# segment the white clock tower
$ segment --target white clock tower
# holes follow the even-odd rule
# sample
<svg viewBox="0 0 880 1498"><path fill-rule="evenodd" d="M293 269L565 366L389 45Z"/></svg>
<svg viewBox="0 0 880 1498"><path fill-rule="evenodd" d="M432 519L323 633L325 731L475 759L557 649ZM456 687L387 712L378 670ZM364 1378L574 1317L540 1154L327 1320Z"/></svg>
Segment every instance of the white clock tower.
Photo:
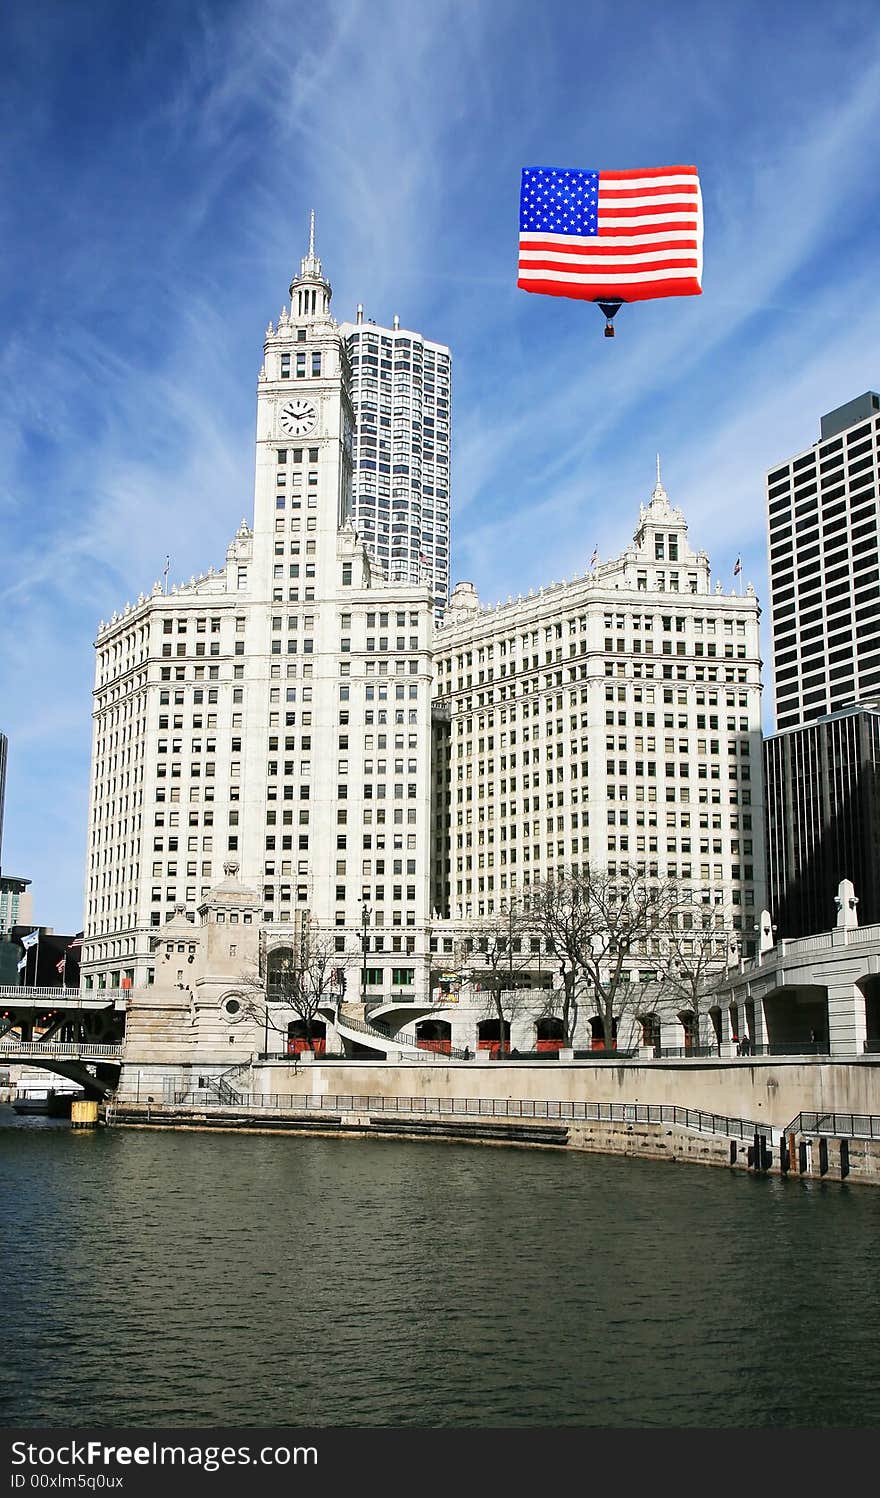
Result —
<svg viewBox="0 0 880 1498"><path fill-rule="evenodd" d="M196 920L229 857L237 863L240 882L258 896L240 924L258 914L267 948L296 944L305 917L347 957L360 953L367 904L369 968L348 964L350 997L369 985L371 999L408 997L427 991L431 710L431 593L427 585L388 584L373 565L350 519L353 417L345 343L330 313L331 289L315 251L313 215L308 248L276 325L267 328L257 393L253 530L243 521L227 550L225 567L140 598L98 630L84 974L86 986L149 986L172 924ZM237 933L229 931L229 960L245 957Z"/></svg>
<svg viewBox="0 0 880 1498"><path fill-rule="evenodd" d="M335 536L350 510L353 412L348 390L347 360L337 327L330 314L331 289L314 249L314 213L311 214L309 250L290 286L290 311L283 307L276 328L268 324L258 388L254 525L255 557L259 557L263 540L290 528L277 525L281 516L310 515L315 523L308 528L318 544L312 551L317 563L327 561L326 544L335 554ZM327 567L320 567L314 597L332 581Z"/></svg>
<svg viewBox="0 0 880 1498"><path fill-rule="evenodd" d="M424 958L428 892L428 779L424 772L430 750L431 611L428 587L388 584L372 563L350 520L354 418L345 345L330 312L331 288L315 250L313 213L308 251L290 285L290 305L267 331L258 386L251 633L258 655L266 654L268 699L260 723L249 713L252 782L266 798L261 812L254 801L248 822L265 822L260 878L269 943L285 940L285 926L303 913L350 949L353 933L361 931L364 900L370 909L376 995L391 988L393 973L413 970L412 981L397 985L424 989L427 976L413 957Z"/></svg>

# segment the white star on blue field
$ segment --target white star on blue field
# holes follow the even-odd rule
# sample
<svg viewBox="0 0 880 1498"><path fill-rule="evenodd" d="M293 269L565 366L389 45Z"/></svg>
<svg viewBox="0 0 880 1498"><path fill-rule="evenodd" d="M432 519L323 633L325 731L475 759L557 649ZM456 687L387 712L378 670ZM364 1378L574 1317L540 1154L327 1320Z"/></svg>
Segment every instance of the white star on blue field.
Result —
<svg viewBox="0 0 880 1498"><path fill-rule="evenodd" d="M553 233L567 233L586 236L598 232L599 171L539 169L523 172L520 199L520 228L524 231L545 231Z"/></svg>
<svg viewBox="0 0 880 1498"><path fill-rule="evenodd" d="M222 564L229 538L252 509L255 390L267 321L276 319L306 245L311 207L337 318L392 318L452 347L452 576L472 580L488 604L571 575L627 546L662 453L664 484L728 590L737 554L766 607L764 471L817 439L820 415L878 383L876 139L880 133L880 8L865 0L834 7L634 0L547 0L539 16L526 0L476 4L471 0L317 0L306 12L292 0L155 0L147 6L31 0L0 16L0 300L0 521L3 539L0 728L10 739L2 868L32 878L37 919L65 932L82 926L94 641L98 622L154 584L170 555L170 582ZM624 306L607 341L600 311L588 303L526 293L516 287L522 169L594 173L679 163L698 166L705 212L703 295ZM589 178L573 179L560 222L592 202Z"/></svg>

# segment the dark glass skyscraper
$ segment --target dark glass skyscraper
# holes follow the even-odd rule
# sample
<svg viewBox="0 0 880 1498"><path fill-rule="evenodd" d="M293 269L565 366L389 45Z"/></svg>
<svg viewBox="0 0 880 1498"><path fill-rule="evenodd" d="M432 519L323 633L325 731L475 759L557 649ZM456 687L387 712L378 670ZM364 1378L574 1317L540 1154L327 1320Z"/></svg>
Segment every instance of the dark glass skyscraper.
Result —
<svg viewBox="0 0 880 1498"><path fill-rule="evenodd" d="M841 879L850 879L859 900L859 924L880 923L880 708L854 707L805 726L771 736L764 744L767 815L767 874L770 909L780 937L799 937L826 930L835 924L835 897Z"/></svg>
<svg viewBox="0 0 880 1498"><path fill-rule="evenodd" d="M821 418L819 442L767 474L772 648L777 732L764 744L768 892L771 912L780 936L795 937L825 931L835 923L835 897L840 880L851 880L859 900L859 923L880 921L880 513L880 396L870 390Z"/></svg>

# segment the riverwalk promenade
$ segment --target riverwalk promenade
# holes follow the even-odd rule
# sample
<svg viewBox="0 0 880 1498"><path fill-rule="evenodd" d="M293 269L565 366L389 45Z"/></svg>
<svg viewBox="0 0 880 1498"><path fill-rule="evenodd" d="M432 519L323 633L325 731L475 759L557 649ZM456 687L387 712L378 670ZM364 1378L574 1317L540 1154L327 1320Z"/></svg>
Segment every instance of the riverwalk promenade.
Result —
<svg viewBox="0 0 880 1498"><path fill-rule="evenodd" d="M880 1117L870 1111L879 1078L874 1058L853 1064L761 1058L736 1062L633 1062L455 1065L340 1063L262 1063L238 1072L234 1084L203 1072L189 1089L151 1093L147 1088L106 1104L101 1115L109 1125L330 1134L338 1137L385 1136L584 1150L880 1185Z"/></svg>

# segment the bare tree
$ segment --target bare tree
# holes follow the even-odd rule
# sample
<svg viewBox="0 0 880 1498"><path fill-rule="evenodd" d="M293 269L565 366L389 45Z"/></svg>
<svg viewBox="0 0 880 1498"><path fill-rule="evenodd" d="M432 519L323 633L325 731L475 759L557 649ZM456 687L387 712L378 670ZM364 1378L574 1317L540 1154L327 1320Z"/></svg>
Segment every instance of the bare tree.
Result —
<svg viewBox="0 0 880 1498"><path fill-rule="evenodd" d="M574 1043L579 1013L579 996L583 973L592 950L592 926L585 882L573 872L560 878L552 879L532 888L529 906L533 927L554 957L562 984L560 1000L555 992L549 996L545 1012L555 1016L559 1008L565 1046L571 1047Z"/></svg>
<svg viewBox="0 0 880 1498"><path fill-rule="evenodd" d="M334 1006L344 993L346 968L352 960L351 956L336 950L335 937L319 931L304 920L297 944L269 952L258 970L245 975L242 985L251 1014L263 1020L265 1028L287 1037L292 1018L301 1024L308 1049L314 1049L314 1027L321 1013Z"/></svg>
<svg viewBox="0 0 880 1498"><path fill-rule="evenodd" d="M519 992L518 976L532 967L531 937L533 929L531 915L521 900L512 898L504 902L498 914L476 925L464 944L463 966L471 970L474 981L485 995L487 1016L496 1019L498 1024L500 1052L503 1056L506 1030L523 1007L525 996Z"/></svg>
<svg viewBox="0 0 880 1498"><path fill-rule="evenodd" d="M644 990L633 979L633 961L645 961L655 942L662 946L673 917L682 905L682 893L676 881L649 877L635 867L624 867L614 875L594 866L581 866L553 885L540 886L533 907L533 919L545 938L559 952L564 984L573 997L577 992L579 976L591 991L602 1026L605 1048L613 1049L617 1027L622 1015L643 999Z"/></svg>
<svg viewBox="0 0 880 1498"><path fill-rule="evenodd" d="M732 926L716 908L702 904L694 904L675 913L666 930L661 954L657 967L663 1001L674 1006L680 1014L693 1016L693 1033L696 1046L703 1043L703 1019L726 978L728 953L733 933Z"/></svg>

